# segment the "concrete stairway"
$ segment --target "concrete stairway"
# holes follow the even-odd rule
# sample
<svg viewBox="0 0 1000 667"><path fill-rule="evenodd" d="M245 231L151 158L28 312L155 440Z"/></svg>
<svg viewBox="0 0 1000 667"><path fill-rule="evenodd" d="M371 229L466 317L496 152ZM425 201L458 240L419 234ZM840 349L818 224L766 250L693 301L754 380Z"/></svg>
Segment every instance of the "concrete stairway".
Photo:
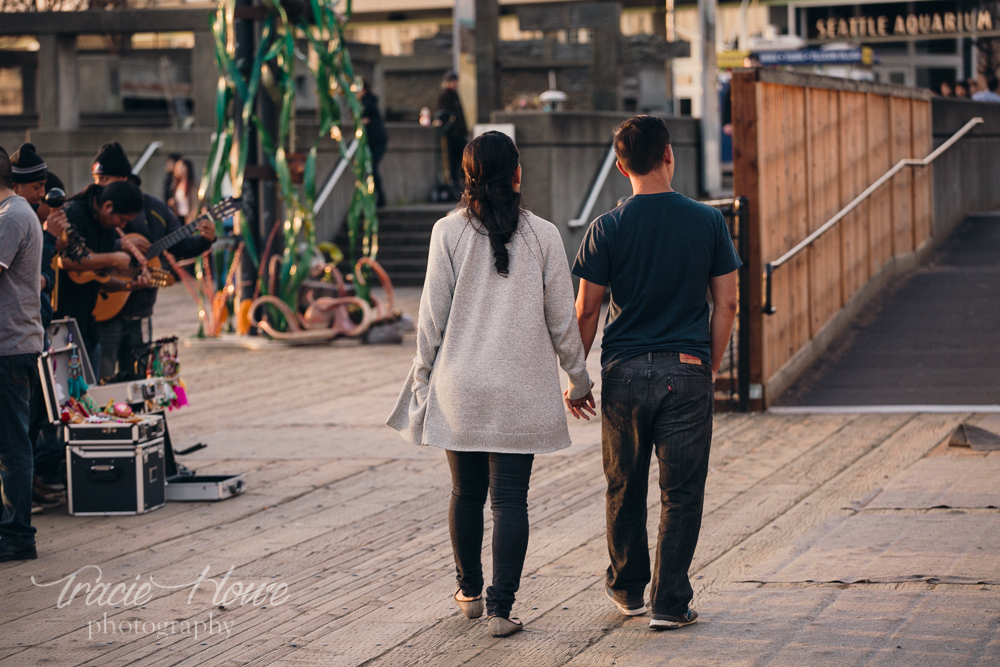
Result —
<svg viewBox="0 0 1000 667"><path fill-rule="evenodd" d="M377 260L386 270L395 286L422 286L426 270L429 244L432 227L437 220L444 216L455 206L451 204L422 204L388 207L379 209L379 245ZM345 226L334 242L347 254L348 242Z"/></svg>

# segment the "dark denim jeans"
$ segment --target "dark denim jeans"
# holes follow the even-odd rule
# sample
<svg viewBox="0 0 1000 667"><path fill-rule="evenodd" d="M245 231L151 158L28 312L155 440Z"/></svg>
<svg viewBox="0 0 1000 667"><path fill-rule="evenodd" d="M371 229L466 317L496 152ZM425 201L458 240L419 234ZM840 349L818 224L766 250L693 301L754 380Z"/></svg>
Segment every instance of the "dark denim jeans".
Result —
<svg viewBox="0 0 1000 667"><path fill-rule="evenodd" d="M607 534L611 564L607 571L607 585L622 599L640 601L651 578L647 530L647 490L651 455L654 450L658 459L661 512L650 599L654 614L680 615L686 610L693 596L688 574L700 530L713 424L713 390L710 366L681 363L678 353L646 353L623 362L602 373L602 419L603 461L607 482Z"/></svg>
<svg viewBox="0 0 1000 667"><path fill-rule="evenodd" d="M36 354L0 356L0 485L2 493L3 512L0 518L0 539L32 546L35 542L35 528L31 526L31 514L33 483L33 458L29 432L30 404L32 392L36 389L38 377Z"/></svg>
<svg viewBox="0 0 1000 667"><path fill-rule="evenodd" d="M484 581L481 557L484 532L484 505L489 492L493 518L492 552L493 556L493 580L486 592L487 615L509 617L521 577L529 535L527 496L533 459L533 454L509 454L447 451L453 486L450 505L449 526L455 559L458 586L466 596L475 597L482 593Z"/></svg>

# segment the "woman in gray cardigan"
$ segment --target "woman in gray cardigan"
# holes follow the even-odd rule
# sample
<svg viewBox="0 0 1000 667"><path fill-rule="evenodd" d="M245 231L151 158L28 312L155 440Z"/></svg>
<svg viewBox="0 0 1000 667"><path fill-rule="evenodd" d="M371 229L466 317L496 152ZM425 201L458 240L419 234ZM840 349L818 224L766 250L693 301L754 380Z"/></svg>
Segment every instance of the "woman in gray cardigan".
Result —
<svg viewBox="0 0 1000 667"><path fill-rule="evenodd" d="M484 602L493 636L508 636L523 627L510 614L521 575L528 541L527 490L534 455L570 446L558 368L560 364L569 376L568 399L589 398L585 408L570 410L578 418L594 413L594 404L575 312L573 286L561 236L555 226L521 208L519 153L510 137L490 131L469 143L464 152L465 192L459 211L436 222L432 232L427 273L420 303L416 358L388 424L413 444L445 448L453 480L449 522L459 586L454 598L469 619L483 614L483 575L481 557L484 527L483 509L489 491L493 516L493 577Z"/></svg>

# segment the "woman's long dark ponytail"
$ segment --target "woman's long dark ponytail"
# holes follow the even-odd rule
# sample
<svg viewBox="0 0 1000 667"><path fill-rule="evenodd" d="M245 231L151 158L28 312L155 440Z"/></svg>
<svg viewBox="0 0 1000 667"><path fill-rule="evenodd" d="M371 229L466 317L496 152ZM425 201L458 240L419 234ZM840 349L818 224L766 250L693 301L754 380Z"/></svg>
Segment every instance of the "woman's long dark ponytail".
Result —
<svg viewBox="0 0 1000 667"><path fill-rule="evenodd" d="M514 143L507 135L492 130L475 138L465 147L462 163L465 179L465 187L462 201L485 228L478 232L488 234L498 274L508 276L509 257L506 245L516 231L522 213L520 192L514 189L513 182L519 163L519 154Z"/></svg>

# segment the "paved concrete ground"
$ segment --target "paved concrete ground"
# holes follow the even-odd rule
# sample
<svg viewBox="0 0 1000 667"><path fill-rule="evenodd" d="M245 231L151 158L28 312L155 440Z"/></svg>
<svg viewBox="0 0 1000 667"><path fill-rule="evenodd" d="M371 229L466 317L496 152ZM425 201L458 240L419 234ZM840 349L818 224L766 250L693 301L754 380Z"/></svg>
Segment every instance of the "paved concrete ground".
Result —
<svg viewBox="0 0 1000 667"><path fill-rule="evenodd" d="M515 613L526 622L526 632L508 639L491 639L483 622L464 619L450 599L455 584L446 515L450 480L442 451L408 446L383 424L407 372L415 345L363 348L353 343L256 351L202 347L181 351L191 406L169 416L179 447L205 440L210 447L185 459L201 472L245 471L250 484L247 494L218 503L175 504L139 517L69 517L61 510L38 515L39 560L0 565L0 665L132 665L515 666L804 665L995 665L1000 663L1000 490L1000 452L977 452L941 444L962 421L1000 433L1000 415L936 414L852 415L717 415L702 535L692 569L700 623L675 632L653 633L646 618L623 619L602 596L606 556L599 423L571 423L573 448L537 458L529 497L532 535ZM194 331L194 309L182 287L161 294L156 335ZM153 579L159 586L143 601L102 596L96 577L104 584L128 586ZM285 585L287 595L256 600L238 593ZM649 526L655 536L658 500L651 490ZM408 289L401 300L412 313L418 294ZM79 573L61 602L59 596L72 573Z"/></svg>
<svg viewBox="0 0 1000 667"><path fill-rule="evenodd" d="M824 406L857 405L1000 405L1000 213L969 216L941 246L930 262L885 293L866 315L852 325L844 339L807 373L779 400L778 405Z"/></svg>

